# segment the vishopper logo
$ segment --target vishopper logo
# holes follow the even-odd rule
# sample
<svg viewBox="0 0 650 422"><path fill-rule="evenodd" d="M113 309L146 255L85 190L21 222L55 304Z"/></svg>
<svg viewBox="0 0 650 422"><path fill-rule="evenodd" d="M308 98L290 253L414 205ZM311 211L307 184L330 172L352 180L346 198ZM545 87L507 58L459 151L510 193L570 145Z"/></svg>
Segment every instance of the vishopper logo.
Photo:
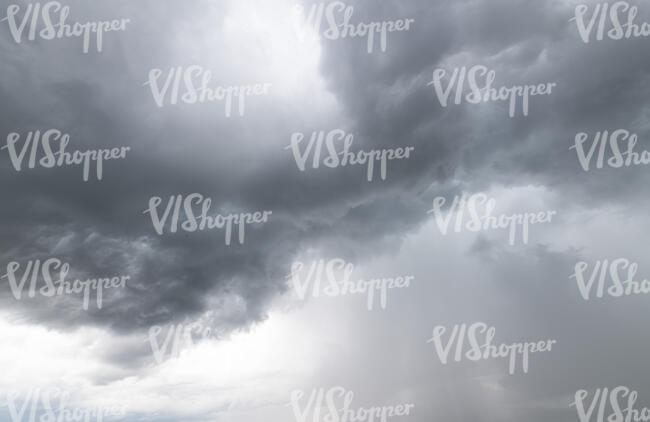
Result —
<svg viewBox="0 0 650 422"><path fill-rule="evenodd" d="M578 390L575 394L575 400L570 406L575 406L580 422L633 422L650 421L650 411L649 407L635 408L638 397L638 392L626 386L619 386L610 390L609 388L597 388L593 394L593 397L588 402L587 399L590 394L589 390ZM608 404L611 411L608 416ZM588 407L584 404L588 403Z"/></svg>
<svg viewBox="0 0 650 422"><path fill-rule="evenodd" d="M328 168L334 168L357 165L366 165L366 181L372 181L377 170L381 179L386 181L388 162L394 160L408 160L416 147L404 147L377 149L368 151L360 150L354 152L350 151L354 141L354 136L341 129L335 129L328 132L320 131L311 133L308 143L304 146L305 133L297 132L292 134L290 144L284 149L291 149L297 166L300 171L305 171L308 166L307 161L312 156L311 167L317 170L321 164Z"/></svg>
<svg viewBox="0 0 650 422"><path fill-rule="evenodd" d="M83 53L87 54L90 48L91 40L94 39L97 52L102 52L104 36L106 32L114 32L125 31L130 19L125 19L106 21L96 21L67 23L70 12L70 6L63 6L59 1L50 1L42 4L38 2L28 4L20 19L21 6L13 3L7 7L7 16L0 21L7 21L12 37L16 43L21 43L26 29L28 29L27 38L30 42L36 39L50 40L65 38L83 38Z"/></svg>
<svg viewBox="0 0 650 422"><path fill-rule="evenodd" d="M373 310L377 305L384 311L387 306L388 290L408 288L414 276L400 276L396 277L350 280L354 270L354 265L339 258L335 258L328 261L322 260L312 261L307 270L305 263L298 261L292 264L291 273L287 277L291 282L299 299L305 300L311 284L313 297L317 298L322 294L328 297L336 297L350 295L366 295L367 310ZM323 286L324 277L328 285Z"/></svg>
<svg viewBox="0 0 650 422"><path fill-rule="evenodd" d="M589 134L582 132L575 135L574 145L568 149L575 149L579 163L585 172L589 171L592 167L594 157L596 157L595 168L601 169L606 165L613 168L617 168L641 165L646 165L650 163L650 152L646 150L636 153L635 148L638 141L638 136L625 129L619 129L611 132L611 134L607 131L599 131L594 135L590 145L586 149L585 146L589 138ZM606 153L609 148L609 154ZM597 156L594 156L598 150Z"/></svg>
<svg viewBox="0 0 650 422"><path fill-rule="evenodd" d="M343 387L337 386L328 389L320 388L313 390L305 404L301 407L301 401L305 396L305 392L301 390L294 390L291 394L291 404L296 422L319 422L323 421L336 422L385 422L399 417L410 416L415 404L409 404L385 405L353 408L354 392L347 390Z"/></svg>
<svg viewBox="0 0 650 422"><path fill-rule="evenodd" d="M45 297L49 297L83 293L83 310L89 310L91 291L95 291L97 308L102 309L104 289L119 288L125 288L130 276L119 276L81 280L77 279L73 281L66 279L70 270L70 265L56 258L50 258L43 261L39 260L28 260L22 272L22 276L18 274L21 268L21 263L13 261L6 266L7 272L0 279L7 278L13 294L16 300L21 300L27 283L29 279L29 289L26 294L30 298L34 298L37 293ZM42 278L42 287L37 290L39 283L39 274ZM58 279L54 280L54 274L58 270Z"/></svg>
<svg viewBox="0 0 650 422"><path fill-rule="evenodd" d="M495 359L508 359L509 365L509 374L512 375L516 372L518 360L524 373L528 373L530 354L542 352L550 352L556 340L551 340L532 342L524 342L504 343L494 346L492 342L496 334L496 328L481 322L470 324L456 324L445 343L443 337L447 331L446 326L437 326L433 328L433 335L426 343L433 343L437 354L442 364L448 364L452 348L455 344L453 359L457 363L465 359L476 362L480 360Z"/></svg>
<svg viewBox="0 0 650 422"><path fill-rule="evenodd" d="M373 53L378 42L381 52L386 52L388 43L388 33L409 31L415 20L411 18L405 19L353 23L354 7L340 1L335 1L328 3L317 3L311 5L308 14L302 5L295 5L292 16L296 35L300 41L304 41L308 33L316 39L336 40L348 38L366 38L367 53ZM323 29L324 23L327 29Z"/></svg>
<svg viewBox="0 0 650 422"><path fill-rule="evenodd" d="M445 236L449 231L450 224L455 215L455 224L453 229L457 234L464 228L469 231L474 232L501 229L508 229L509 235L509 244L514 245L520 229L522 243L527 245L529 238L529 226L535 224L550 223L556 211L541 211L534 213L492 215L496 207L496 200L483 193L470 195L468 199L464 193L461 197L455 196L446 216L443 215L442 208L448 200L444 197L436 197L433 201L433 208L427 213L433 213L440 232ZM465 221L465 213L469 214L468 221Z"/></svg>
<svg viewBox="0 0 650 422"><path fill-rule="evenodd" d="M239 116L244 116L246 105L246 101L249 96L255 96L268 95L272 83L262 83L234 86L221 86L209 87L212 79L212 72L198 65L193 65L186 68L180 67L173 67L169 69L162 85L160 80L163 75L163 70L158 68L151 69L144 86L149 86L153 97L158 107L163 107L168 104L175 105L181 103L190 104L223 101L225 116L230 117L236 103Z"/></svg>
<svg viewBox="0 0 650 422"><path fill-rule="evenodd" d="M7 406L12 422L74 422L82 421L86 422L110 420L119 420L126 416L125 406L96 406L91 408L85 407L74 407L70 405L72 393L54 388L37 388L28 390L25 394L15 391L7 392Z"/></svg>
<svg viewBox="0 0 650 422"><path fill-rule="evenodd" d="M165 360L179 357L182 350L188 348L192 348L195 344L196 339L220 338L223 333L215 330L199 321L195 321L183 324L173 324L165 326L153 325L149 330L147 340L151 346L154 358L158 364L162 364Z"/></svg>
<svg viewBox="0 0 650 422"><path fill-rule="evenodd" d="M469 68L463 67L454 69L444 89L443 81L448 73L445 69L440 68L434 69L432 79L426 86L433 85L436 95L442 107L447 107L450 95L455 89L453 100L457 106L464 101L471 104L506 101L509 105L509 117L513 118L517 113L518 103L520 99L519 107L524 116L528 116L530 97L544 95L552 95L552 88L558 84L549 82L536 84L493 87L497 72L482 65L476 65Z"/></svg>
<svg viewBox="0 0 650 422"><path fill-rule="evenodd" d="M586 261L581 261L576 264L574 272L570 277L575 279L579 291L584 300L589 300L594 297L601 298L605 295L616 297L644 294L650 293L650 281L646 279L640 280L635 280L636 274L638 270L638 264L624 258L619 258L611 261L607 260L597 260L589 273L589 265ZM605 290L608 285L610 286Z"/></svg>
<svg viewBox="0 0 650 422"><path fill-rule="evenodd" d="M637 6L631 6L627 1L618 1L611 4L607 2L598 3L594 5L590 12L590 5L581 4L576 6L574 10L574 17L569 21L575 21L580 37L584 43L589 43L592 39L593 34L595 29L596 41L601 41L606 37L612 40L617 40L650 36L650 24L646 22L640 24L634 23L639 11Z"/></svg>
<svg viewBox="0 0 650 422"><path fill-rule="evenodd" d="M193 193L186 196L178 195L170 197L161 216L158 210L163 198L156 196L150 198L148 209L143 212L149 214L156 233L162 236L165 232L165 227L169 221L168 233L176 233L179 229L186 232L202 231L208 229L225 229L225 245L231 245L233 227L237 226L239 243L243 244L245 240L245 229L247 224L258 223L256 224L266 223L273 211L259 211L252 213L242 213L222 215L218 214L213 216L209 215L212 200L198 193ZM181 207L186 218L179 224L181 213ZM200 209L195 208L200 206Z"/></svg>
<svg viewBox="0 0 650 422"><path fill-rule="evenodd" d="M7 143L1 149L7 149L13 168L19 173L22 169L29 150L29 158L27 162L27 168L32 169L36 167L50 168L68 166L82 166L83 180L88 182L92 166L97 180L102 180L103 174L104 161L119 159L124 159L131 147L124 147L108 149L87 150L85 151L77 150L70 152L66 151L70 140L70 135L62 133L59 129L48 129L41 134L41 130L29 131L22 142L22 146L18 147L22 136L14 131L7 136Z"/></svg>

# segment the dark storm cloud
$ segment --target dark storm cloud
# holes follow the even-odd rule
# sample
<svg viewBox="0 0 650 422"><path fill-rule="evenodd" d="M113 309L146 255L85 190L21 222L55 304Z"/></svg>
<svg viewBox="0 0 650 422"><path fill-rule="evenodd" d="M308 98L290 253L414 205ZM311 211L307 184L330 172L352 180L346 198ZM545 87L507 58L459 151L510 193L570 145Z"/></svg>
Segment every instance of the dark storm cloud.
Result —
<svg viewBox="0 0 650 422"><path fill-rule="evenodd" d="M264 126L263 120L231 122L210 110L193 117L191 111L157 108L144 84L150 68L180 65L199 59L174 53L175 38L192 28L187 24L206 8L217 8L208 2L183 8L169 20L168 9L153 2L122 2L108 6L84 7L81 2L71 2L74 19L129 17L133 25L128 32L107 35L103 53L82 55L76 39L16 44L10 42L7 28L3 26L3 93L2 133L18 132L24 136L28 130L56 128L71 135L70 149L132 147L124 161L104 162L104 180L82 183L79 167L14 171L6 154L2 161L2 198L13 205L3 208L2 263L14 260L24 263L29 259L57 257L70 263L75 276L92 278L120 274L132 276L127 288L117 293L107 292L103 309L82 311L76 300L65 301L67 312L61 312L61 303L31 298L15 305L29 310L30 316L61 327L92 323L128 330L189 316L205 308L205 298L210 294L241 297L248 305L224 317L223 325L237 327L263 315L265 300L282 290L279 263L286 259L293 242L281 250L269 239L281 224L262 230L249 229L245 245L225 248L222 234L203 233L157 236L144 212L150 197L199 192L215 200L214 208L228 206L246 211L258 205L256 199L239 194L237 162L243 158L241 150L230 152L223 144L246 142L231 135L247 125ZM10 295L7 285L2 295Z"/></svg>
<svg viewBox="0 0 650 422"><path fill-rule="evenodd" d="M300 249L322 243L358 256L358 245L406 230L400 219L393 220L394 201L385 199L395 188L392 182L368 184L360 167L326 173L314 172L299 173L285 148L292 132L329 129L317 123L303 127L303 122L322 122L299 98L286 105L274 97L249 100L245 116L224 118L220 104L156 108L148 87L143 87L150 69L201 64L213 71L214 79L228 83L267 82L254 66L238 68L227 60L239 46L237 37L231 42L217 40L215 45L202 45L206 28L219 28L223 22L213 21L191 26L207 9L217 9L222 19L227 12L210 1L184 6L175 14L153 2L119 2L107 7L70 2L72 20L130 18L128 31L106 34L103 53L83 54L76 39L14 43L6 25L2 29L2 74L3 110L0 127L4 137L15 131L25 138L27 131L56 128L72 137L68 150L130 146L126 159L105 162L103 181L82 182L79 167L14 170L5 149L2 161L2 196L10 205L0 211L3 222L2 261L8 263L55 257L71 264L70 279L130 275L126 289L105 292L103 309L81 310L79 295L49 301L39 296L15 302L6 283L3 292L5 306L20 309L25 316L61 328L95 323L126 331L195 316L211 306L213 297L245 303L222 315L216 323L231 329L263 317L269 300L283 290L291 258ZM198 192L213 199L212 210L273 210L271 221L259 228L249 228L244 245L224 246L222 233L203 232L156 235L145 211L150 196L161 196L164 206L171 195ZM409 164L391 164L392 179ZM416 222L419 212L408 208L404 197L404 211ZM253 61L258 58L255 51L237 53Z"/></svg>

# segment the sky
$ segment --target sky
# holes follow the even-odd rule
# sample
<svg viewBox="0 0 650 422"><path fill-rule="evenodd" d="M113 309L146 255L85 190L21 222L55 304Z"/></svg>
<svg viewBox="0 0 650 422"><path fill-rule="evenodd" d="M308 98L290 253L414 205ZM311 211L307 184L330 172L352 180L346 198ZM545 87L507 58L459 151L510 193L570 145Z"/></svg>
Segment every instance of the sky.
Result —
<svg viewBox="0 0 650 422"><path fill-rule="evenodd" d="M26 0L0 0L0 272L0 402L0 422L34 421L67 397L66 409L120 409L108 421L336 422L326 400L316 405L319 390L331 394L339 412L349 391L352 409L412 404L408 415L390 417L388 421L577 421L576 392L587 390L586 409L597 391L624 386L639 393L635 408L650 407L648 294L595 296L599 279L609 288L616 271L592 272L618 260L620 277L642 282L650 275L647 163L617 166L610 145L626 150L630 137L639 156L649 147L650 131L648 37L617 37L609 15L592 14L603 4L593 1L457 0L325 1L322 27L307 25L314 2L306 0L172 0L45 1L54 23L67 5L67 24L117 20L122 29L90 34L86 53L82 36L47 39L47 26ZM495 328L494 344L556 340L550 351L530 354L527 372L519 365L511 375L507 358L454 361L455 345L447 342L455 325L480 323ZM494 73L493 88L553 83L551 93L530 96L526 113L519 97L511 117L508 101L472 102L456 94L451 78L478 66ZM507 229L472 231L458 221L470 211L453 211L453 198L490 198L496 216L554 211L551 220L530 225L525 241L519 225L511 238ZM67 138L67 153L118 149L104 154L101 176L90 157L85 181L83 165L48 165L45 143L34 144L35 132L51 135L53 151ZM116 277L125 281L98 293L54 294L41 270L48 259L54 281L64 266L69 281ZM326 295L339 281L408 278L409 284L369 298L367 293ZM347 7L349 23L390 22L401 29L374 38L333 36L327 18L342 26ZM351 152L391 150L399 157L384 164L326 165L330 146L342 157L344 141ZM197 87L208 71L211 95L225 97L228 87L243 87L230 101L199 101L183 90L188 79ZM636 25L650 20L650 5L640 2L610 2L623 23L634 6ZM223 227L185 230L182 224L192 203L197 216L202 208ZM585 300L575 267L583 262L596 286ZM451 344L449 363L443 363L433 338L437 327L446 327L441 345ZM234 219L228 235L223 217L250 213L243 230ZM444 107L436 90L436 69L445 71L438 85L451 93ZM631 135L617 141L597 143L621 128ZM313 294L319 266L324 269L320 294ZM588 169L579 156L594 146ZM597 38L599 21L606 23L603 37ZM576 137L584 132L586 141L576 148ZM175 211L179 211L178 230L172 230ZM581 27L593 19L593 33ZM445 198L436 213L436 198Z"/></svg>

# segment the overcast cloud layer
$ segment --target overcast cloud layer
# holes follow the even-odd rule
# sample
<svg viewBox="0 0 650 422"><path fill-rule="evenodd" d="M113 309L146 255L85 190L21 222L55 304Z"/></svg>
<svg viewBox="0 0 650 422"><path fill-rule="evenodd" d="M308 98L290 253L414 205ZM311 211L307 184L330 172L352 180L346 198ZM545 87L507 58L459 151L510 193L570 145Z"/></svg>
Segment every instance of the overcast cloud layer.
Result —
<svg viewBox="0 0 650 422"><path fill-rule="evenodd" d="M84 53L81 38L14 42L8 20L0 22L0 146L6 146L8 134L55 128L70 135L69 151L130 146L126 159L104 161L103 179L84 182L80 166L15 170L6 147L0 151L0 275L6 274L8 263L57 258L71 265L70 279L129 275L126 287L105 290L103 306L81 307L82 295L15 297L7 277L0 279L0 405L0 422L12 421L10 393L57 388L70 392L81 407L117 405L126 409L122 421L292 421L291 391L305 390L304 406L312 389L341 386L354 393L354 408L413 403L413 413L393 421L576 421L575 391L626 386L639 392L637 407L650 406L648 294L583 300L572 276L577 261L594 262L622 258L638 264L637 281L650 275L647 165L583 170L572 147L577 132L590 134L625 129L638 136L637 153L650 148L650 62L648 37L582 42L574 17L576 0L516 1L349 0L355 23L413 18L410 30L388 33L387 50L368 53L365 39L298 39L292 17L299 3L307 12L313 3L289 0L95 1L66 0L72 22L129 18L125 31L104 33L103 50ZM294 262L336 258L355 264L354 278L413 275L411 287L389 291L387 308L368 310L362 295L299 300L288 277ZM480 322L496 327L495 343L556 339L552 352L531 354L529 372L509 374L505 359L441 363L431 339L433 326ZM507 230L441 234L431 210L434 197L452 197L483 192L497 201L496 214L556 210L551 224L531 225L528 243L509 244ZM157 234L147 210L151 196L162 197L162 210L171 196L195 193L212 198L211 214L272 210L268 223L246 225L245 242L225 245L223 230ZM157 106L147 81L151 69L167 69L197 65L212 72L212 85L272 84L268 95L246 97L245 115L225 115L222 102ZM434 69L452 69L482 65L496 72L495 87L555 82L552 94L531 97L528 115L509 116L506 102L452 104L442 108L431 83ZM298 168L290 148L292 134L327 131L338 129L354 135L353 151L414 146L410 159L389 161L386 180L366 180L366 166ZM218 335L183 350L178 356L157 363L147 336L151 327L199 321ZM650 20L650 5L638 0L637 24ZM1 0L0 19L13 2ZM28 3L17 0L21 20Z"/></svg>

